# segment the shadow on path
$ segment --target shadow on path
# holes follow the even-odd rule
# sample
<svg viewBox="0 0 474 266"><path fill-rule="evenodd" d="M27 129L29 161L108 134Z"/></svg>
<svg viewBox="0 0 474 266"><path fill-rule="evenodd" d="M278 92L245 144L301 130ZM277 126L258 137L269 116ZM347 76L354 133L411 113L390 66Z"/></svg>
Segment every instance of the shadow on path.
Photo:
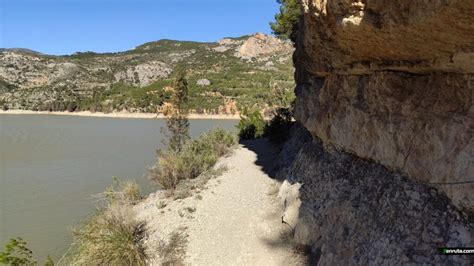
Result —
<svg viewBox="0 0 474 266"><path fill-rule="evenodd" d="M274 179L276 178L275 174L278 169L278 161L281 150L270 142L267 138L261 138L257 139L239 141L244 147L256 153L257 157L255 164L261 167L262 171L267 174L270 178ZM310 246L297 245L294 241L294 229L290 226L280 232L280 235L273 239L262 239L269 247L277 248L281 248L289 246L292 246L294 251L294 255L302 258L302 265L317 265L321 254L318 252L313 253ZM269 219L281 219L278 213L272 213L273 217ZM285 180L278 179L281 182ZM291 261L291 257L287 259Z"/></svg>
<svg viewBox="0 0 474 266"><path fill-rule="evenodd" d="M261 167L263 172L264 172L274 180L277 169L277 164L279 152L280 152L278 148L273 145L267 138L258 138L260 139L244 140L239 142L246 148L256 153L257 157L255 164Z"/></svg>

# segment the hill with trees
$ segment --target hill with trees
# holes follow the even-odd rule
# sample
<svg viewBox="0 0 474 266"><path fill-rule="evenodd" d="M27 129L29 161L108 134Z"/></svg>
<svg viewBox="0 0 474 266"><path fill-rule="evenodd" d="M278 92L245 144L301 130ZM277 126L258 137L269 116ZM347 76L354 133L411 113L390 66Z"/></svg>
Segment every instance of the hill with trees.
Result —
<svg viewBox="0 0 474 266"><path fill-rule="evenodd" d="M161 112L164 104L170 100L170 85L177 74L185 68L189 85L189 106L192 113L222 114L235 113L244 107L266 108L272 84L276 83L285 88L290 95L294 86L293 75L294 71L291 58L293 48L291 42L267 35L259 33L236 38L225 38L215 43L204 43L185 41L162 40L143 44L130 51L114 53L79 52L71 55L59 56L46 55L23 49L0 49L0 106L4 109L17 109L47 111L91 111L112 112L117 111L140 112Z"/></svg>

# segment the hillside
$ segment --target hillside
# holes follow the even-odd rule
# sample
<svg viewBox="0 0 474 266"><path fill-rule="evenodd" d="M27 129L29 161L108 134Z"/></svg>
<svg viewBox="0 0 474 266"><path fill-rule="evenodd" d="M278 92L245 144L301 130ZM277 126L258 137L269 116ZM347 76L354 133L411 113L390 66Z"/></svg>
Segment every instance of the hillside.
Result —
<svg viewBox="0 0 474 266"><path fill-rule="evenodd" d="M294 47L289 43L270 36L258 33L253 35L236 38L226 38L214 43L204 43L184 41L163 40L147 43L125 52L100 54L92 52L79 53L63 56L46 55L25 49L0 49L0 106L6 109L19 109L49 111L97 111L108 112L125 110L132 112L157 112L169 96L168 87L178 69L187 69L190 97L190 108L197 113L234 113L244 106L252 106L264 108L269 91L270 84L275 82L291 91L294 84L291 57Z"/></svg>

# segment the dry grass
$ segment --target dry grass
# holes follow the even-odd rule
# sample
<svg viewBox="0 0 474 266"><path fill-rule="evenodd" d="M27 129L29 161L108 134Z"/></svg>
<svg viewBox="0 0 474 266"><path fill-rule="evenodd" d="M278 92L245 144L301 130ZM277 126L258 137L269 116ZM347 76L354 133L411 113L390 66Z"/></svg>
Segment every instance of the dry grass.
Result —
<svg viewBox="0 0 474 266"><path fill-rule="evenodd" d="M170 193L169 196L173 196L174 200L184 199L193 195L207 188L206 185L208 181L220 175L228 169L224 166L221 166L216 169L212 168L207 170L198 177L194 179L184 180L181 181L174 190L169 190Z"/></svg>
<svg viewBox="0 0 474 266"><path fill-rule="evenodd" d="M213 166L220 157L228 153L236 143L235 136L221 129L217 128L207 133L202 135L196 139L188 141L180 152L172 151L163 152L158 155L157 162L150 170L150 178L164 189L175 189L182 180L194 179Z"/></svg>
<svg viewBox="0 0 474 266"><path fill-rule="evenodd" d="M106 208L104 211L97 214L80 227L73 231L74 237L73 248L67 264L84 265L145 265L146 259L145 253L141 243L144 233L144 223L137 221L131 205L122 203L114 203Z"/></svg>
<svg viewBox="0 0 474 266"><path fill-rule="evenodd" d="M171 265L175 266L180 265L184 265L183 259L186 251L187 240L187 236L184 232L185 228L179 228L171 234L167 242L161 242L158 252L159 252L161 260L161 265Z"/></svg>
<svg viewBox="0 0 474 266"><path fill-rule="evenodd" d="M132 203L135 203L141 200L142 198L138 184L134 181L123 181L117 177L113 177L113 183L111 186L107 187L105 191L99 194L99 199L105 199L109 203L120 201Z"/></svg>
<svg viewBox="0 0 474 266"><path fill-rule="evenodd" d="M139 187L133 182L122 182L115 179L116 183L101 194L106 200L105 206L100 207L96 213L80 226L72 230L74 239L71 248L60 262L69 265L145 265L146 261L146 257L142 241L145 234L144 223L136 219L136 214L133 209L133 204L137 202L140 198Z"/></svg>

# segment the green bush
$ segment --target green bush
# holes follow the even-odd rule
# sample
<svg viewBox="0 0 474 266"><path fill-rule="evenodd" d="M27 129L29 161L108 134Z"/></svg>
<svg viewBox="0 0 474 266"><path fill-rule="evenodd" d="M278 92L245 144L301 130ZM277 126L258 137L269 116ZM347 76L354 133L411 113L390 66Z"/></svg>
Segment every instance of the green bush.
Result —
<svg viewBox="0 0 474 266"><path fill-rule="evenodd" d="M15 265L13 266L22 265L37 265L37 262L32 258L33 252L27 247L27 243L22 238L18 237L16 238L10 239L9 243L5 245L4 251L0 252L0 265ZM54 262L50 256L48 256L44 264L46 266L54 266Z"/></svg>
<svg viewBox="0 0 474 266"><path fill-rule="evenodd" d="M265 126L264 132L264 136L268 138L271 141L275 143L283 143L287 139L292 123L292 116L291 111L287 108L278 108L275 112L274 116Z"/></svg>
<svg viewBox="0 0 474 266"><path fill-rule="evenodd" d="M252 139L262 137L264 133L265 122L263 117L259 110L255 110L251 112L244 110L240 118L239 125L238 123L237 127L239 131L238 135L240 140Z"/></svg>
<svg viewBox="0 0 474 266"><path fill-rule="evenodd" d="M164 189L175 189L178 184L181 180L197 178L200 174L209 169L216 163L219 158L229 152L236 142L233 135L219 128L217 128L192 140L188 140L180 151L173 150L169 150L165 152L159 152L156 165L150 171L150 178Z"/></svg>
<svg viewBox="0 0 474 266"><path fill-rule="evenodd" d="M0 253L0 264L11 265L35 265L36 263L32 258L32 250L28 249L26 243L22 238L18 237L18 238L11 239L9 243L5 247L4 251Z"/></svg>

